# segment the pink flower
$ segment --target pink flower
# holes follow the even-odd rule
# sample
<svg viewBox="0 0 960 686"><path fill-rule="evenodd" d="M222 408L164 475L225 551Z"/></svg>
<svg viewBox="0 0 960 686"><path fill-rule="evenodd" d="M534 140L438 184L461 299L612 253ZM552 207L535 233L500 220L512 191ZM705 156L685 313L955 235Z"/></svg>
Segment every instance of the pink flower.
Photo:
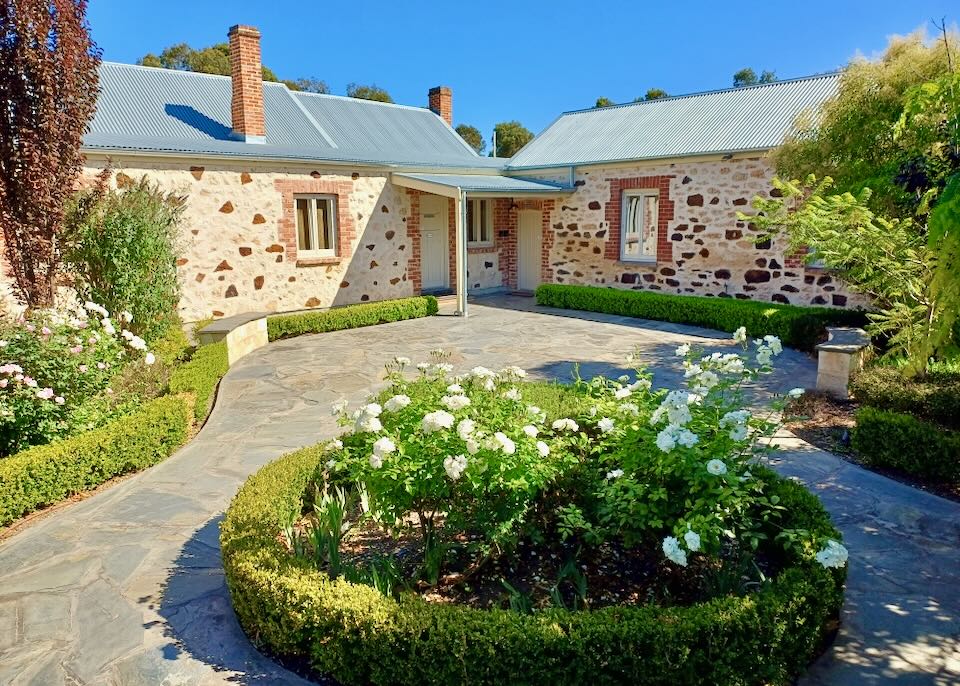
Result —
<svg viewBox="0 0 960 686"><path fill-rule="evenodd" d="M29 387L34 388L38 385L36 381L32 378L28 376L23 376L23 383Z"/></svg>
<svg viewBox="0 0 960 686"><path fill-rule="evenodd" d="M106 394L111 395L114 393L112 389L110 388L106 388L108 389L105 389Z"/></svg>
<svg viewBox="0 0 960 686"><path fill-rule="evenodd" d="M63 405L65 402L65 398L62 396L55 396L54 401L59 405Z"/></svg>
<svg viewBox="0 0 960 686"><path fill-rule="evenodd" d="M43 326L41 330L41 334L44 336L48 336L52 334L52 330L45 326Z"/></svg>
<svg viewBox="0 0 960 686"><path fill-rule="evenodd" d="M0 379L0 388L6 388L8 384L8 380L6 379Z"/></svg>
<svg viewBox="0 0 960 686"><path fill-rule="evenodd" d="M54 397L54 393L53 389L48 387L38 391L36 394L38 398L46 400L52 399Z"/></svg>
<svg viewBox="0 0 960 686"><path fill-rule="evenodd" d="M72 354L78 354L82 352L83 351L83 347L78 345L69 349Z"/></svg>
<svg viewBox="0 0 960 686"><path fill-rule="evenodd" d="M85 364L81 364L79 367L79 371L82 373L86 373L88 370L88 366Z"/></svg>
<svg viewBox="0 0 960 686"><path fill-rule="evenodd" d="M98 362L97 364L97 368L100 370L102 370L106 369L106 364L102 362Z"/></svg>
<svg viewBox="0 0 960 686"><path fill-rule="evenodd" d="M88 340L89 345L96 345L98 341L96 337L91 336Z"/></svg>
<svg viewBox="0 0 960 686"><path fill-rule="evenodd" d="M29 323L25 325L26 330L31 333L35 331L35 326Z"/></svg>

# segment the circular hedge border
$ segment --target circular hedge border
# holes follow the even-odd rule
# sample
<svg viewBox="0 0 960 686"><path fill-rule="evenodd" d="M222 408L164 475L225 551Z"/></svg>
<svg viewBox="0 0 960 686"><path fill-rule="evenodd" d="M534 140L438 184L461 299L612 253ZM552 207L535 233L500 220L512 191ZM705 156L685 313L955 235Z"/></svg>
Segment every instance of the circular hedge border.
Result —
<svg viewBox="0 0 960 686"><path fill-rule="evenodd" d="M222 559L234 607L245 632L258 647L284 661L330 675L345 685L382 684L522 684L552 686L563 684L787 684L802 671L823 646L831 620L839 616L846 570L829 570L808 559L792 558L787 568L755 593L743 597L727 596L689 607L634 606L605 608L586 612L547 610L528 616L505 610L486 610L428 603L416 596L388 599L371 587L332 579L307 562L290 556L278 539L278 531L299 511L302 497L323 456L319 446L284 455L249 478L229 507L221 528ZM774 490L785 508L786 525L841 540L818 499L795 482L775 477Z"/></svg>

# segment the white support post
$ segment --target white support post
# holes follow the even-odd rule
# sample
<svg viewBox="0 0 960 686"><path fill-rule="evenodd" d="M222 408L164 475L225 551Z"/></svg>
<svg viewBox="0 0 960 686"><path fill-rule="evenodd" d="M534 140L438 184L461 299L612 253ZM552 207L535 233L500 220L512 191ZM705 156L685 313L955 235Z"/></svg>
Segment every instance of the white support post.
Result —
<svg viewBox="0 0 960 686"><path fill-rule="evenodd" d="M468 312L467 295L467 231L466 220L467 200L465 192L458 188L455 200L455 243L456 265L456 280L457 316L467 317Z"/></svg>

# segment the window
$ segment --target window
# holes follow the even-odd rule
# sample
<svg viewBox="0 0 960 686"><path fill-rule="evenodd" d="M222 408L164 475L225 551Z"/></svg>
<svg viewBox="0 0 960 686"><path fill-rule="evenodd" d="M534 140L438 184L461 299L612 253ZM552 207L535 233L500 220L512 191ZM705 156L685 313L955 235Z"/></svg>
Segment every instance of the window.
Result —
<svg viewBox="0 0 960 686"><path fill-rule="evenodd" d="M815 248L811 247L806 247L806 267L818 269L825 269L826 267L825 261L821 258L815 258L817 252Z"/></svg>
<svg viewBox="0 0 960 686"><path fill-rule="evenodd" d="M493 209L491 200L468 200L467 219L468 247L488 246L493 244Z"/></svg>
<svg viewBox="0 0 960 686"><path fill-rule="evenodd" d="M336 255L336 201L334 197L314 195L296 195L295 202L298 255L304 257L331 257Z"/></svg>
<svg viewBox="0 0 960 686"><path fill-rule="evenodd" d="M629 190L623 192L622 205L621 250L621 261L656 261L657 251L659 192L649 190Z"/></svg>

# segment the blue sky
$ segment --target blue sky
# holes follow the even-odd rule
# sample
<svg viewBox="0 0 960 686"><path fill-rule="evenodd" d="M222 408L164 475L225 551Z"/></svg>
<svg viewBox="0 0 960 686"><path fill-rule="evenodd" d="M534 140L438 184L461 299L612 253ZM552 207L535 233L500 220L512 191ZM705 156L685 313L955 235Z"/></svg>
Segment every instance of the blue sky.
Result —
<svg viewBox="0 0 960 686"><path fill-rule="evenodd" d="M333 93L343 94L348 82L375 83L387 89L398 103L425 106L427 89L441 84L453 87L455 123L473 123L488 139L494 123L515 118L537 134L562 111L592 106L598 96L626 102L655 86L676 94L731 86L731 75L743 66L774 70L781 79L837 69L859 52L869 56L883 49L890 35L908 33L946 15L949 24L960 20L960 4L953 0L806 1L801 3L757 2L707 2L659 3L586 0L453 2L355 0L351 2L234 1L229 3L202 1L131 2L127 0L92 0L88 13L94 38L108 60L131 63L144 54L181 41L199 47L226 40L227 27L236 23L253 24L262 31L264 62L282 78L313 76L327 81Z"/></svg>

